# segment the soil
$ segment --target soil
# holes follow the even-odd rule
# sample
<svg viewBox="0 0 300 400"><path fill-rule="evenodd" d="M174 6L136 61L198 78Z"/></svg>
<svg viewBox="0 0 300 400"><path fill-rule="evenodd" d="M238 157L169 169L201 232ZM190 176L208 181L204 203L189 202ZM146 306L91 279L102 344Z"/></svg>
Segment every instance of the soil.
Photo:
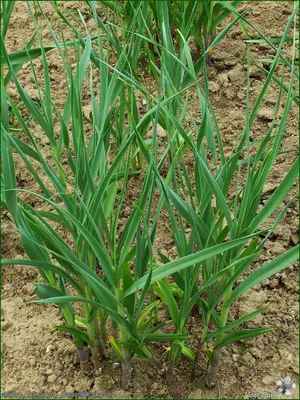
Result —
<svg viewBox="0 0 300 400"><path fill-rule="evenodd" d="M37 274L32 267L3 266L2 283L2 352L3 358L2 381L2 392L37 393L49 393L53 396L75 398L84 392L91 398L243 398L248 393L270 393L276 396L276 381L289 375L294 382L298 382L299 369L298 352L298 278L297 265L293 265L246 293L234 303L231 312L231 319L237 318L263 306L269 306L268 310L244 326L249 328L265 326L275 329L270 333L247 342L239 342L223 350L217 385L212 389L204 388L199 377L193 383L190 379L192 366L190 361L184 358L177 364L172 378L167 383L163 374L166 361L166 352L162 354L162 346L153 345L154 361L134 360L131 386L125 391L120 389L119 382L120 368L114 355L109 351L100 371L94 372L81 370L78 364L76 351L67 334L56 330L54 326L63 323L59 309L51 305L25 304L34 297L34 285ZM230 152L234 141L245 125L246 72L244 65L246 51L245 36L239 25L235 25L221 43L214 50L209 68L209 81L210 99L214 108L225 145L225 151ZM291 2L242 2L238 11L247 10L246 17L268 37L277 37L282 34L293 7ZM255 268L298 243L298 220L297 205L295 201L290 206L283 220L266 244L265 250L251 267ZM15 6L6 40L7 51L15 51L21 49L33 33L33 24L25 3L19 1ZM5 210L2 215L2 250L4 258L25 258L24 253L10 216ZM262 108L251 132L254 141L260 139L267 130L278 97L278 88L274 82L268 92L266 102ZM63 106L66 94L62 77L63 66L54 50L47 54L55 103L59 108ZM265 195L272 193L295 159L294 154L280 156L265 189ZM298 109L294 106L288 120L283 149L296 149L298 144ZM167 219L159 227L155 246L171 258L175 256L173 239L170 230L166 227ZM27 62L18 74L25 89L33 99L36 94L30 66ZM252 68L250 76L250 95L254 99L263 85L265 77L258 69ZM19 161L16 172L20 184L30 190L36 190L34 181ZM51 2L43 2L43 7L54 31L59 35L59 23ZM266 46L258 44L250 46L252 59L266 58L274 53ZM64 7L70 13L75 12L78 7L82 10L87 9L83 2L65 2ZM192 333L198 333L201 322L200 317L196 315L191 323L190 329ZM191 109L196 117L198 112L198 102L195 93L191 93ZM90 97L88 93L83 101L87 114L90 108ZM51 40L45 27L42 33L44 44ZM38 73L42 75L42 68L39 60L34 60ZM290 46L284 46L283 54L290 58ZM291 398L299 398L298 384L292 394ZM131 178L132 185L137 189L140 184L135 178ZM151 78L145 76L145 84L151 87ZM9 90L12 96L17 96L12 85ZM166 310L162 308L159 313L162 319ZM121 216L126 220L129 209ZM291 192L296 193L296 185ZM87 26L92 27L88 19Z"/></svg>

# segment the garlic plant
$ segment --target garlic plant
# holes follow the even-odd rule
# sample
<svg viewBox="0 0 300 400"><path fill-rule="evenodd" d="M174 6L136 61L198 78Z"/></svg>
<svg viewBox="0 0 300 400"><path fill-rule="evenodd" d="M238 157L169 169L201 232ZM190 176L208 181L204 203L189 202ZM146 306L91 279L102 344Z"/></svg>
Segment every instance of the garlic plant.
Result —
<svg viewBox="0 0 300 400"><path fill-rule="evenodd" d="M109 20L105 26L99 17L95 2L88 2L96 28L96 36L91 36L80 11L78 15L85 32L84 38L54 2L59 17L74 33L74 40L59 42L39 3L40 10L47 23L54 45L45 48L36 23L35 34L39 42L38 50L27 47L22 54L8 55L3 40L1 65L8 71L1 70L2 205L9 210L28 258L24 260L2 259L2 265L16 264L36 267L40 275L40 282L36 287L37 303L54 303L60 307L65 323L55 328L72 334L82 368L90 367L86 344L90 348L92 364L98 370L109 344L122 364L122 387L128 385L134 355L147 359L152 359L151 341L169 341L167 376L171 375L175 364L184 353L194 364L194 375L199 357L205 356L209 362L208 385L214 384L222 348L234 342L267 333L271 328L235 329L266 309L259 309L228 323L231 304L247 290L293 263L298 258L298 245L245 276L247 271L280 221L293 199L285 200L298 176L299 163L297 159L268 201L261 207L263 188L280 153L287 120L293 102L297 100L294 69L295 33L293 39L293 60L285 65L292 70L288 87L275 76L276 68L282 58L281 50L299 9L296 4L277 49L264 85L251 111L249 97L250 55L247 60L247 78L246 124L230 155L225 157L222 137L213 108L209 101L206 57L210 49L221 41L235 21L245 18L234 9L238 2L227 5L223 2L196 3L188 2L195 15L208 7L211 13L224 16L233 11L236 18L211 41L204 46L204 52L195 65L192 60L187 33L194 25L192 20L178 31L178 56L175 52L169 13L175 13L184 6L179 2L146 2L121 6L103 1L103 8L109 7L121 18L128 7L139 29L128 33L125 26L121 27L126 34L118 43L115 25ZM255 149L250 139L250 131L272 80L277 80L281 88L272 123ZM160 260L154 258L153 246L162 207L167 210L179 258L171 261L160 251ZM66 97L63 110L56 105L51 87L46 51L57 49L65 69ZM143 46L147 47L158 95L154 95L142 85L136 70L139 66L139 53ZM30 60L34 79L39 95L39 102L34 102L23 87L17 74L22 61ZM185 340L191 337L187 326L194 308L201 314L202 328L197 348L189 348ZM15 163L21 161L36 182L36 191L18 188ZM139 193L130 206L130 214L124 224L121 218L128 191L138 178ZM174 329L172 333L164 332L164 326L169 320L157 325L157 308L160 301L167 307ZM201 122L196 121L189 109L189 95L192 88L198 93ZM158 43L145 14L148 6L157 13L156 20L161 29L161 37ZM84 117L82 104L84 84L88 84L92 108L88 119ZM157 131L160 126L166 131L167 142L159 159ZM6 87L7 77L15 84L21 104L16 104ZM43 69L43 86L39 82L32 58L40 56ZM139 115L137 93L144 97L147 107L145 115ZM189 152L194 157L194 177L185 163L185 155ZM72 69L67 54L70 47L76 50L76 68ZM150 43L161 60L156 66L149 50ZM279 115L283 91L286 95L284 112ZM145 139L145 134L152 127L152 139ZM115 64L110 63L112 53L118 54ZM25 193L38 203L35 207L27 199ZM153 201L157 189L159 193L158 205ZM144 10L139 20L135 9ZM185 225L190 225L190 234L186 236ZM162 173L162 167L167 167L167 174Z"/></svg>

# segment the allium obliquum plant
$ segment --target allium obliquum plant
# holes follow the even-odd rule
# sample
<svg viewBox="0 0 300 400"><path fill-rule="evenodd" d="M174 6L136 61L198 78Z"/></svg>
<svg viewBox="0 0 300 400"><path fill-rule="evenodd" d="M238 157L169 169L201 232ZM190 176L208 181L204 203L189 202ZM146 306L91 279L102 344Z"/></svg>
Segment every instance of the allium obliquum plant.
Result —
<svg viewBox="0 0 300 400"><path fill-rule="evenodd" d="M110 72L105 59L100 34L98 38L100 66L100 89L93 86L93 70L91 62L92 41L87 31L83 51L77 41L77 64L74 72L63 50L58 47L66 73L65 79L67 91L64 109L60 111L54 101L43 43L39 35L43 69L44 87L40 85L33 63L32 72L39 95L39 103L34 102L22 87L4 45L2 54L10 72L22 104L17 107L8 92L3 91L1 99L2 119L1 129L3 174L2 179L2 205L9 210L29 260L2 260L2 264L16 264L36 267L42 281L36 288L36 293L42 303L54 303L60 306L66 324L56 328L72 334L81 365L88 368L89 358L85 345L89 345L93 365L97 370L105 353L105 346L108 339L122 365L122 385L126 386L130 377L131 361L134 354L147 359L153 355L147 342L180 339L178 335L156 333L152 325L155 318L157 300L149 301L150 277L142 292L122 298L122 294L152 266L152 246L154 235L149 235L154 186L154 173L149 166L145 171L140 194L133 205L130 216L121 231L119 224L129 178L138 172L130 169L132 154L136 149L131 145L136 134L136 125L124 126L124 109L119 105L126 102L124 86L117 72ZM17 185L15 159L16 154L33 177L37 187L36 191L21 190ZM82 85L85 80L89 84L92 109L88 122L83 116L82 103ZM24 198L24 193L30 196L43 206L34 206ZM120 57L115 70L122 69L124 59ZM16 121L17 132L11 128L12 115ZM74 303L80 303L82 312L75 311ZM107 338L107 321L111 321L110 334ZM54 119L59 123L59 133L54 128ZM49 26L54 42L59 42ZM115 143L117 129L122 131ZM112 113L117 106L119 113Z"/></svg>
<svg viewBox="0 0 300 400"><path fill-rule="evenodd" d="M288 66L291 70L290 82L286 86L275 75L284 41L298 10L296 5L280 43L263 87L251 110L249 96L249 56L247 60L248 78L245 126L229 156L225 156L222 137L208 94L208 84L205 58L210 49L222 39L234 21L217 36L194 66L186 36L179 31L180 49L176 56L169 23L169 6L166 2L156 3L163 42L158 43L149 26L134 13L139 29L128 33L120 40L112 19L105 26L99 17L94 1L89 3L97 31L95 36L89 35L80 11L78 17L85 31L84 38L57 6L57 11L62 20L73 32L75 37L72 42L65 42L62 28L60 43L48 22L49 31L65 68L66 97L63 109L58 108L52 91L45 48L36 28L43 70L43 87L31 62L32 71L39 97L38 102L32 100L21 85L13 63L2 42L3 62L15 85L21 102L17 105L6 90L1 90L2 190L1 204L10 211L28 260L2 260L2 265L13 264L36 267L40 275L40 284L36 286L37 302L58 304L66 323L56 328L72 334L82 367L89 366L88 345L94 367L98 370L108 342L121 362L123 387L128 384L133 356L152 358L151 341L166 341L170 343L168 352L169 376L183 353L197 365L199 357L205 356L209 363L208 384L214 382L222 348L236 341L267 333L271 328L235 329L265 309L257 310L228 323L231 304L246 290L297 260L298 250L296 246L248 275L241 283L237 283L263 248L265 242L283 216L292 199L285 200L298 175L298 158L265 204L261 206L262 191L279 154L291 105L296 99L294 84L294 56ZM271 81L277 79L281 85L273 121L262 140L254 144L250 140L250 131ZM179 257L171 262L162 252L159 260L154 258L152 249L162 206L167 209ZM137 76L139 49L143 47L143 40L154 47L161 62L156 65L149 52L158 92L156 97L143 87ZM124 224L120 223L121 212L127 203L126 191L138 173L135 162L137 153L140 166L146 161L139 183L140 191L130 208L130 215ZM195 307L202 317L202 331L195 349L186 343L189 336L187 324ZM16 176L17 157L36 181L36 190L29 191L19 188ZM174 329L173 333L164 333L162 324L156 325L158 299L166 304ZM190 87L197 88L202 123L196 121L189 109ZM83 83L89 86L92 109L88 118L83 117ZM139 117L136 97L139 91L147 101L147 112ZM73 69L68 58L68 50L71 45L76 51L76 65ZM194 171L189 170L184 157L189 152L194 159ZM157 132L162 127L166 133L166 143L158 143ZM286 95L284 112L278 116L283 91ZM143 135L151 125L153 138L145 140ZM155 187L160 191L159 203L154 207ZM185 231L186 223L192 228L188 236ZM111 64L111 51L118 55ZM27 60L31 59L29 49L25 50ZM159 155L158 146L164 146L163 153ZM201 66L204 70L199 79L198 73ZM44 18L42 5L37 3ZM168 173L161 174L165 165ZM95 84L95 73L100 81ZM236 20L242 18L237 12Z"/></svg>
<svg viewBox="0 0 300 400"><path fill-rule="evenodd" d="M135 111L132 102L126 102L124 86L135 83L126 79L131 71L126 70L127 46L114 67L109 66L109 47L104 55L102 37L97 35L97 54L92 46L92 39L87 30L84 43L80 37L71 43L76 44L77 63L73 71L67 56L68 43L64 41L60 46L56 35L48 25L52 37L65 68L66 98L62 111L56 106L51 86L46 54L41 37L38 33L43 71L43 87L38 79L34 65L31 63L33 77L38 93L38 102L31 99L22 86L2 42L3 57L18 93L21 102L18 107L7 91L2 91L1 103L2 115L1 133L2 147L2 205L9 210L29 260L2 260L3 265L14 264L37 267L42 282L36 286L37 302L57 304L61 309L66 324L56 328L72 334L81 365L85 368L89 366L89 355L85 345L89 346L94 367L98 369L105 354L105 346L108 339L122 365L122 385L126 386L130 377L131 361L134 354L149 360L153 354L147 342L184 340L188 335L158 333L155 325L157 300L150 300L149 293L152 277L152 244L154 240L159 209L152 222L151 217L156 173L150 164L145 171L141 191L121 232L119 232L119 221L130 176L137 173L131 166L132 155L137 149L132 143L139 140L149 119L157 120L159 108L155 105L139 123L133 118L127 127L124 122L125 109L129 115ZM16 155L35 180L36 190L19 189L16 175ZM88 119L83 117L82 102L82 92L83 82L89 82L92 110ZM141 293L135 290L129 295L124 296L125 292L147 273L147 278ZM91 61L98 62L100 89L93 85L93 69ZM164 268L166 276L176 268L183 269L186 265L183 261L179 263L169 263L169 270ZM213 250L218 253L237 244L226 243ZM27 199L27 194L37 201L35 207ZM196 254L190 262L203 258L203 254ZM81 304L81 312L74 304ZM151 151L155 153L155 140ZM12 129L12 117L16 120ZM60 130L55 129L55 120Z"/></svg>
<svg viewBox="0 0 300 400"><path fill-rule="evenodd" d="M178 265L192 258L195 248L203 254L222 244L244 238L243 243L215 255L169 272L169 280L166 273L171 262L161 253L161 259L167 269L159 268L152 273L152 281L156 292L169 309L170 317L178 333L188 333L187 324L192 309L196 306L202 318L202 333L196 349L188 348L184 341L174 341L169 348L169 374L171 374L175 363L183 354L195 362L194 376L199 356L208 360L207 382L211 386L215 381L222 348L236 341L247 339L269 332L272 328L236 329L241 325L267 309L256 310L229 323L230 306L244 292L297 260L299 247L294 247L278 257L245 276L250 266L263 249L267 239L281 220L289 206L296 197L289 198L288 193L298 178L299 164L297 149L290 149L294 155L294 163L266 203L262 206L263 189L270 176L278 157L282 153L281 146L284 139L286 125L293 102L297 102L298 82L295 78L294 64L296 43L295 37L295 19L298 9L296 4L278 46L267 77L261 90L250 111L249 86L250 60L248 56L245 127L233 147L231 155L226 157L216 117L208 99L208 81L204 62L204 90L198 83L189 52L189 47L185 46L188 74L181 58L176 60L187 77L197 88L202 120L198 124L188 108L188 97L176 97L177 113L166 105L166 99L160 103L160 115L170 139L168 126L172 126L172 136L177 146L173 147L171 165L167 179L163 179L157 170L155 161L148 155L140 139L140 145L148 161L156 171L158 184L171 220L172 230L178 253ZM253 143L250 138L250 131L272 80L279 81L279 95L272 122L266 130L263 140ZM274 78L276 69L282 56L281 51L287 35L294 22L294 32L291 62L285 65L290 69L290 82L285 86L282 81ZM194 175L191 180L191 173L184 161L185 152L191 152L194 159ZM160 74L166 81L166 86L172 87L172 82L162 64ZM279 113L285 90L286 96L283 113ZM143 277L137 284L142 289L147 277ZM188 238L185 231L186 223L190 226L191 231ZM236 283L243 276L242 283Z"/></svg>
<svg viewBox="0 0 300 400"><path fill-rule="evenodd" d="M103 12L110 10L114 16L115 23L123 28L123 37L135 31L143 35L149 30L150 35L154 37L157 43L163 44L165 31L171 31L171 39L176 49L176 54L179 50L181 40L178 32L179 30L186 40L193 37L199 51L208 47L216 37L217 28L231 12L231 10L218 1L197 1L135 1L129 2L97 1L98 8ZM149 57L149 49L156 54L154 45L144 41L135 47L135 53L140 57ZM241 2L236 0L228 2L234 10ZM88 5L95 2L87 1ZM136 42L140 40L137 36Z"/></svg>

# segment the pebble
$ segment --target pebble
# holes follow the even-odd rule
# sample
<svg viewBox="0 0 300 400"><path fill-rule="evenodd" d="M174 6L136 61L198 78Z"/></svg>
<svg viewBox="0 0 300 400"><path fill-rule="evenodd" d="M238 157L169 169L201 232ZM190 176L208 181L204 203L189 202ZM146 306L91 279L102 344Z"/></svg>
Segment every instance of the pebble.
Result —
<svg viewBox="0 0 300 400"><path fill-rule="evenodd" d="M157 125L157 133L156 131L157 136L159 139L163 139L167 138L167 134L165 130L159 125Z"/></svg>
<svg viewBox="0 0 300 400"><path fill-rule="evenodd" d="M48 383L52 383L56 381L57 377L57 376L53 374L47 377L49 378L47 379Z"/></svg>
<svg viewBox="0 0 300 400"><path fill-rule="evenodd" d="M260 111L259 110L258 117L264 120L268 121L272 121L274 116L274 112L271 108L267 107L263 107Z"/></svg>
<svg viewBox="0 0 300 400"><path fill-rule="evenodd" d="M270 247L270 252L275 255L283 254L285 250L282 244L278 242L275 242L271 248Z"/></svg>
<svg viewBox="0 0 300 400"><path fill-rule="evenodd" d="M273 378L272 377L267 375L268 376L265 376L262 380L263 384L268 385L269 385L275 382Z"/></svg>
<svg viewBox="0 0 300 400"><path fill-rule="evenodd" d="M45 375L49 376L53 374L53 370L52 369L48 369L47 371L46 369Z"/></svg>
<svg viewBox="0 0 300 400"><path fill-rule="evenodd" d="M118 362L114 362L112 365L112 368L115 369L119 368L119 364L120 365Z"/></svg>
<svg viewBox="0 0 300 400"><path fill-rule="evenodd" d="M103 372L101 367L99 367L99 369L95 371L95 376L100 376L102 373Z"/></svg>
<svg viewBox="0 0 300 400"><path fill-rule="evenodd" d="M6 322L4 322L1 327L2 327L2 330L3 332L9 329L13 325L12 322L8 321Z"/></svg>
<svg viewBox="0 0 300 400"><path fill-rule="evenodd" d="M65 392L67 393L71 392L72 394L74 392L74 388L70 383L67 387L66 385Z"/></svg>
<svg viewBox="0 0 300 400"><path fill-rule="evenodd" d="M292 234L291 237L291 239L294 245L297 245L299 241L299 237L298 234Z"/></svg>
<svg viewBox="0 0 300 400"><path fill-rule="evenodd" d="M49 352L54 351L55 347L55 346L51 344L49 345L48 345L46 349L46 353L51 353Z"/></svg>
<svg viewBox="0 0 300 400"><path fill-rule="evenodd" d="M244 377L249 373L246 367L244 366L240 366L238 369L238 374L240 377Z"/></svg>
<svg viewBox="0 0 300 400"><path fill-rule="evenodd" d="M211 81L210 83L209 81L208 87L209 91L212 91L210 92L215 93L219 91L220 89L220 87L218 83Z"/></svg>
<svg viewBox="0 0 300 400"><path fill-rule="evenodd" d="M244 80L244 76L245 74L243 70L243 67L239 65L236 66L227 73L227 76L229 80L229 82L233 83L237 85L241 84Z"/></svg>
<svg viewBox="0 0 300 400"><path fill-rule="evenodd" d="M157 382L154 382L152 386L153 391L154 390L156 390L160 387L159 386Z"/></svg>
<svg viewBox="0 0 300 400"><path fill-rule="evenodd" d="M228 77L226 73L221 73L223 74L219 74L218 79L219 84L224 87L227 87L229 82L228 79Z"/></svg>
<svg viewBox="0 0 300 400"><path fill-rule="evenodd" d="M277 279L272 279L269 284L269 286L272 290L273 289L278 286L279 280Z"/></svg>
<svg viewBox="0 0 300 400"><path fill-rule="evenodd" d="M263 342L262 338L257 338L256 341L256 347L257 347L262 350L265 348L264 342Z"/></svg>
<svg viewBox="0 0 300 400"><path fill-rule="evenodd" d="M291 230L286 226L277 226L275 230L274 229L274 234L279 236L285 240L289 240L291 236Z"/></svg>

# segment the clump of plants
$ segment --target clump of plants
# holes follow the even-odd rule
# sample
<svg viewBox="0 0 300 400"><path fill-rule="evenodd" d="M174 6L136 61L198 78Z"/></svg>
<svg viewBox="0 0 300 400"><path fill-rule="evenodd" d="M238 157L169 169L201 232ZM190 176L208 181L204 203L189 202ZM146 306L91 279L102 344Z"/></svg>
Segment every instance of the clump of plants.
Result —
<svg viewBox="0 0 300 400"><path fill-rule="evenodd" d="M243 329L241 325L267 309L256 310L228 323L231 305L246 291L294 262L298 257L298 245L248 274L249 269L294 199L287 197L298 176L299 160L295 156L295 162L269 199L262 205L263 189L280 154L287 120L296 95L294 71L295 33L293 39L290 81L287 86L276 77L280 89L273 120L261 141L252 143L250 132L281 58L281 50L299 9L296 5L278 47L261 91L250 108L250 56L247 57L247 85L245 126L232 148L231 155L225 155L223 140L208 94L208 80L204 52L200 59L201 80L193 62L185 30L178 32L179 54L175 55L171 42L173 26L186 14L181 3L186 3L204 23L208 11L214 15L225 16L223 2L162 2L146 2L161 26L162 42L155 42L152 21L143 20L148 35L134 31L126 37L122 46L115 44L115 35L100 24L95 3L89 2L96 25L96 35L90 35L80 10L78 15L86 34L83 38L65 15L58 11L63 20L76 34L72 42L59 41L48 22L54 46L45 48L37 26L35 35L39 45L34 52L28 47L20 54L8 54L3 43L1 77L2 205L10 212L28 259L2 259L2 265L15 264L34 267L38 270L40 283L36 285L36 303L52 303L60 307L65 322L56 329L71 333L82 368L99 368L109 345L120 361L122 371L121 386L126 387L130 379L133 356L150 360L153 356L151 342L168 342L166 376L171 376L175 365L183 355L190 359L195 377L200 357L208 362L205 376L209 386L215 382L222 349L235 342L266 334L271 328ZM160 66L153 66L158 95L154 96L143 86L134 70L139 67L139 60L132 55L132 38L141 44L152 43L160 57ZM66 97L63 110L56 105L50 79L46 52L54 49L58 52L65 69ZM172 262L160 248L155 258L153 248L162 208L167 211L178 255ZM24 89L16 67L23 60L30 61L39 99L35 102ZM35 180L36 190L19 189L16 174L16 155ZM202 322L201 335L193 340L198 344L191 348L188 324L194 311L200 314ZM139 2L117 6L111 2L102 2L119 17L147 6ZM198 95L201 118L200 124L189 110L189 96L192 89ZM83 83L89 85L91 108L89 118L83 117ZM8 75L18 91L19 100L12 98L4 82ZM158 323L158 303L164 303L170 319ZM32 60L39 56L43 69L43 85L39 80ZM145 99L147 110L142 116L138 111L137 93ZM225 29L214 39L215 33L207 28L206 34L217 44L226 33ZM72 70L68 57L69 48L76 52L76 66ZM136 197L128 203L127 194L133 184L138 188ZM192 172L184 160L187 153L193 155L194 163ZM164 129L167 140L162 144L157 135L158 129ZM118 52L115 66L110 63L111 52ZM279 114L283 92L286 96L283 114ZM130 212L124 221L122 215L125 207L130 207ZM151 128L151 139L146 139L145 134ZM188 22L191 33L195 23ZM172 11L172 19L163 18ZM172 333L164 328L173 325ZM158 191L160 200L153 202ZM186 226L191 227L188 236Z"/></svg>

